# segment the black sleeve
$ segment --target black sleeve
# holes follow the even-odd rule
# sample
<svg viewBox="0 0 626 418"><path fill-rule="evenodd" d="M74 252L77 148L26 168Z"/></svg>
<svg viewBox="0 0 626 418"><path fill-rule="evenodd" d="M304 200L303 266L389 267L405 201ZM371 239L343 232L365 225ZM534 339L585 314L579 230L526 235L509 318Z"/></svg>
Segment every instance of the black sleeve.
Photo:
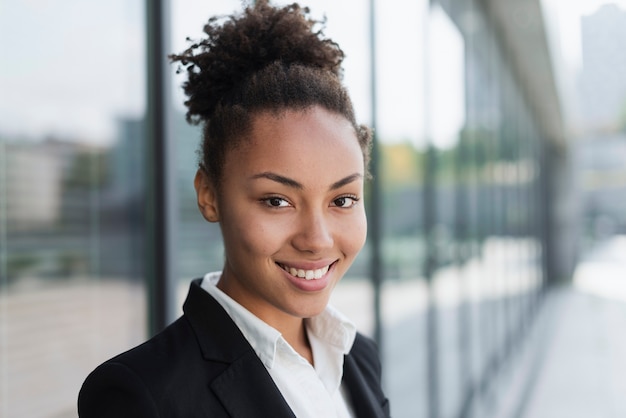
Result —
<svg viewBox="0 0 626 418"><path fill-rule="evenodd" d="M132 370L124 364L116 362L107 362L95 369L86 379L80 391L78 401L78 412L80 418L90 418L159 417L158 411L151 395L146 386Z"/></svg>

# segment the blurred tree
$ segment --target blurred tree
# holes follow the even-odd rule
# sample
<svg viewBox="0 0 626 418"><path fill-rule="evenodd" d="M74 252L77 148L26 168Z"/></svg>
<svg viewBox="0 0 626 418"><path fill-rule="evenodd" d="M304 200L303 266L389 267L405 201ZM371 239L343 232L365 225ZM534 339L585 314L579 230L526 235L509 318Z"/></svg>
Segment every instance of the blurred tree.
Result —
<svg viewBox="0 0 626 418"><path fill-rule="evenodd" d="M386 189L419 184L422 182L422 168L424 156L423 152L418 151L411 143L407 142L392 144L382 144L381 148L382 164L381 176L382 176L383 185Z"/></svg>

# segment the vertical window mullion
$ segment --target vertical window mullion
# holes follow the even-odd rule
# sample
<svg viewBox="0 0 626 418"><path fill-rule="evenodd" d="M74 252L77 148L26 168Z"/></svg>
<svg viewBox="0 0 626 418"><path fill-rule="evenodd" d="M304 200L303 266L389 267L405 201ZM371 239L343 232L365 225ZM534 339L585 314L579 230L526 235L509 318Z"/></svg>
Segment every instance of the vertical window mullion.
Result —
<svg viewBox="0 0 626 418"><path fill-rule="evenodd" d="M145 234L146 250L145 269L149 295L148 302L149 334L153 335L171 322L174 318L176 310L174 251L176 240L176 208L177 200L175 183L176 179L176 155L173 141L171 115L169 108L171 91L168 60L170 31L169 26L169 2L165 0L146 0L147 25L147 84L146 147L146 226Z"/></svg>

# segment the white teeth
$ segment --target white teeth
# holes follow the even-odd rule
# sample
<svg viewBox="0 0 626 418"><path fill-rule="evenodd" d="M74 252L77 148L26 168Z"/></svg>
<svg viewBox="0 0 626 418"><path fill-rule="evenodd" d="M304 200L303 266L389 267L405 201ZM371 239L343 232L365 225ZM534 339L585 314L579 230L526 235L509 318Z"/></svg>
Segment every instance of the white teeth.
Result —
<svg viewBox="0 0 626 418"><path fill-rule="evenodd" d="M329 266L325 266L325 267L321 269L311 270L297 269L292 267L282 266L284 270L289 272L293 276L301 278L307 280L320 279L329 271Z"/></svg>

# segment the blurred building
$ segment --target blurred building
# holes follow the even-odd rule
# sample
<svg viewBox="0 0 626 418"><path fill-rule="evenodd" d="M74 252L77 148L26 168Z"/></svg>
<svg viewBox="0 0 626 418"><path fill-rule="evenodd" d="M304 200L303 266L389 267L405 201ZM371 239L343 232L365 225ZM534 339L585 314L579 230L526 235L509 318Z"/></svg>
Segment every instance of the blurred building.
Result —
<svg viewBox="0 0 626 418"><path fill-rule="evenodd" d="M49 228L61 218L61 194L63 182L63 163L62 156L57 151L58 143L54 144L46 143L43 147L39 144L27 144L12 142L5 145L4 151L7 176L5 193L6 203L6 213L7 221L17 230ZM27 193L24 187L28 188Z"/></svg>
<svg viewBox="0 0 626 418"><path fill-rule="evenodd" d="M579 80L582 108L581 117L586 121L586 132L598 133L624 130L626 114L626 56L623 51L626 40L626 12L616 4L607 4L602 6L593 14L582 17L581 26L582 54L582 61L583 65Z"/></svg>
<svg viewBox="0 0 626 418"><path fill-rule="evenodd" d="M573 144L576 155L576 165L579 169L578 179L579 193L581 198L584 229L587 244L615 233L624 233L626 229L626 150L626 69L626 55L622 52L626 41L626 11L614 4L606 4L593 13L582 17L581 24L582 50L582 68L579 78L579 93L582 106L581 116L585 125L584 134Z"/></svg>

